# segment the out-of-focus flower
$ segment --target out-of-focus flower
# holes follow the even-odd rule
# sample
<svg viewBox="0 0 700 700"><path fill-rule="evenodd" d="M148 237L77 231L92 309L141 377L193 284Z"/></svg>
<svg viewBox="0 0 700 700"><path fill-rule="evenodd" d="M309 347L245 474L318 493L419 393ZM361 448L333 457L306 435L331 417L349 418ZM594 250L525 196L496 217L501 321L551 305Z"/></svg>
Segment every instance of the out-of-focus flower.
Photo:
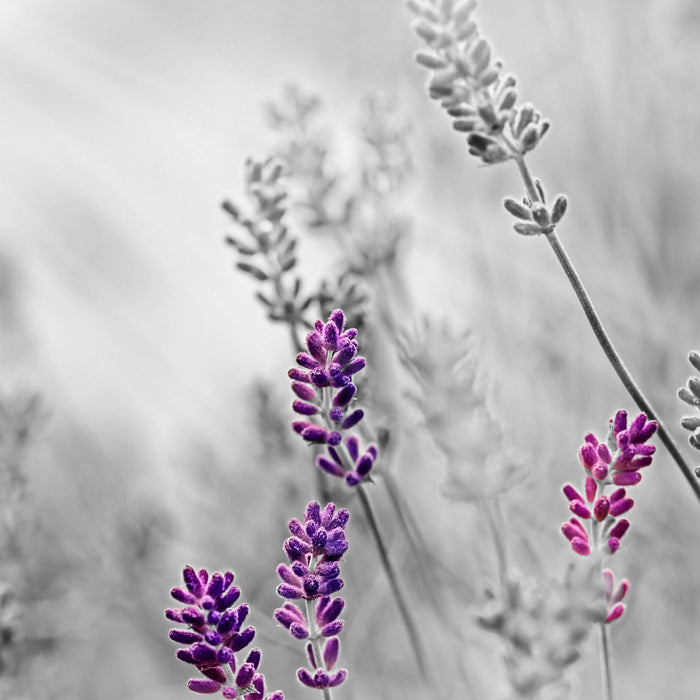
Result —
<svg viewBox="0 0 700 700"><path fill-rule="evenodd" d="M407 395L420 411L422 419L435 447L447 460L448 477L442 491L450 500L470 502L503 493L521 483L525 475L523 454L510 446L505 427L489 401L487 388L469 331L456 329L445 320L435 320L426 316L410 331L404 332L399 338L399 358L412 377Z"/></svg>
<svg viewBox="0 0 700 700"><path fill-rule="evenodd" d="M511 74L503 75L501 62L494 57L490 43L480 35L478 26L472 16L477 4L475 0L458 0L452 3L439 0L408 0L407 5L419 17L413 24L413 30L427 45L429 49L416 52L416 61L433 72L428 88L431 98L437 100L453 120L454 129L466 134L470 153L488 164L501 162L513 157L523 155L537 146L551 124L530 104L517 105L516 77Z"/></svg>
<svg viewBox="0 0 700 700"><path fill-rule="evenodd" d="M252 211L249 215L244 214L238 206L228 200L223 202L222 207L244 233L243 237L228 236L225 241L236 250L240 257L236 264L238 269L254 278L263 288L256 292L256 297L266 307L269 320L286 322L295 334L297 327L309 328L304 316L314 297L302 294L302 281L299 276L289 279L297 263L297 239L291 235L285 221L288 194L285 182L286 167L279 159L269 158L262 160L249 159L245 166L246 188Z"/></svg>
<svg viewBox="0 0 700 700"><path fill-rule="evenodd" d="M546 577L528 578L516 572L510 572L500 593L486 591L487 599L476 620L482 628L493 632L502 638L505 644L505 661L508 681L514 692L513 697L523 698L540 697L569 697L565 676L566 669L579 658L593 621L603 612L599 592L587 576L571 566L562 580ZM553 693L546 695L545 688Z"/></svg>
<svg viewBox="0 0 700 700"><path fill-rule="evenodd" d="M172 597L185 606L166 610L165 615L169 620L186 625L187 629L171 629L169 635L172 640L186 646L176 652L177 657L184 662L195 666L205 678L190 679L187 686L191 691L204 694L221 693L224 698L236 698L243 695L249 700L262 700L265 694L265 683L263 674L257 671L261 658L260 650L255 648L250 651L241 665L235 655L249 645L255 636L255 629L249 626L242 628L250 608L244 603L234 606L240 596L240 589L233 585L234 575L231 571L209 574L205 568L198 571L188 565L183 571L184 587L176 587L171 590ZM267 696L267 700L283 700L283 692L275 691Z"/></svg>

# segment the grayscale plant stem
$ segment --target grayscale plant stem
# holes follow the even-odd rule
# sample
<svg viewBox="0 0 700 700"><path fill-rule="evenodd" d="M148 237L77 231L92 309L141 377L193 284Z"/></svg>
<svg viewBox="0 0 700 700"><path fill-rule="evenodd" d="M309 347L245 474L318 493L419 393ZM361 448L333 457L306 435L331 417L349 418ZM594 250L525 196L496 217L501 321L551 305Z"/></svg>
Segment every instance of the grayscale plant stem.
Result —
<svg viewBox="0 0 700 700"><path fill-rule="evenodd" d="M368 495L365 490L364 485L360 483L356 487L370 531L375 542L382 566L387 576L392 592L408 634L417 664L424 681L429 682L427 663L427 657L423 648L420 636L399 581L398 577L389 557L387 548L380 530L375 513Z"/></svg>
<svg viewBox="0 0 700 700"><path fill-rule="evenodd" d="M359 483L356 487L369 529L376 546L382 567L386 575L395 600L399 608L419 670L424 681L428 682L428 669L426 665L426 656L421 643L417 628L395 571L388 555L388 551L369 497L365 491L364 484ZM321 411L326 425L329 429L333 428L329 413L331 401L329 389L323 388L322 393L322 404ZM346 471L351 471L354 466L342 443L335 447L341 462Z"/></svg>
<svg viewBox="0 0 700 700"><path fill-rule="evenodd" d="M600 634L599 641L602 689L602 696L603 700L614 700L614 691L612 667L612 653L608 625L604 622L599 622L598 625Z"/></svg>
<svg viewBox="0 0 700 700"><path fill-rule="evenodd" d="M493 503L489 503L487 499L481 499L479 503L491 537L493 542L494 550L496 557L496 565L500 587L501 586L504 597L508 595L508 571L506 546L501 534L503 530L502 523L496 521L500 519L500 512L498 500L498 496L494 496Z"/></svg>
<svg viewBox="0 0 700 700"><path fill-rule="evenodd" d="M323 664L323 659L320 633L315 624L315 611L316 601L312 604L309 600L305 600L305 610L308 627L310 631L310 638L318 668L321 668ZM324 700L333 700L331 688L323 688L323 696Z"/></svg>
<svg viewBox="0 0 700 700"><path fill-rule="evenodd" d="M680 450L663 423L659 415L645 396L625 365L604 328L590 296L585 288L581 279L559 238L554 230L545 235L568 279L580 303L597 340L628 393L641 410L658 423L658 436L680 469L700 502L700 481L695 477L691 468L682 455ZM523 156L518 153L513 156L523 180L530 198L534 202L542 202Z"/></svg>

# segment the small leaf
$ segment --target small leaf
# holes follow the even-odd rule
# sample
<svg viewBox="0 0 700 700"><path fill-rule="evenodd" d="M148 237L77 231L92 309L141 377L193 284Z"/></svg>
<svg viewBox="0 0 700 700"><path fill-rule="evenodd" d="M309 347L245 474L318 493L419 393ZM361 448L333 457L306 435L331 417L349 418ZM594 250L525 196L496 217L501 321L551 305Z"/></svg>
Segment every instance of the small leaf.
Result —
<svg viewBox="0 0 700 700"><path fill-rule="evenodd" d="M681 423L682 427L688 430L693 431L700 428L700 416L686 416L681 418Z"/></svg>
<svg viewBox="0 0 700 700"><path fill-rule="evenodd" d="M473 131L478 125L477 120L473 119L458 119L453 122L453 127L456 131L468 133Z"/></svg>
<svg viewBox="0 0 700 700"><path fill-rule="evenodd" d="M504 208L512 215L520 219L528 221L532 219L531 210L523 204L512 198L506 198L503 202Z"/></svg>
<svg viewBox="0 0 700 700"><path fill-rule="evenodd" d="M688 387L693 394L700 399L700 378L693 376L688 379Z"/></svg>
<svg viewBox="0 0 700 700"><path fill-rule="evenodd" d="M522 235L525 235L529 236L542 234L543 232L541 228L535 224L522 223L518 223L514 225L515 231Z"/></svg>
<svg viewBox="0 0 700 700"><path fill-rule="evenodd" d="M508 111L512 109L517 99L517 92L512 88L505 91L498 105L498 111Z"/></svg>
<svg viewBox="0 0 700 700"><path fill-rule="evenodd" d="M696 351L691 351L688 356L688 360L693 366L696 370L700 371L700 354Z"/></svg>
<svg viewBox="0 0 700 700"><path fill-rule="evenodd" d="M240 217L240 212L238 208L234 204L227 200L225 200L221 205L222 209L231 215L234 219L238 220Z"/></svg>
<svg viewBox="0 0 700 700"><path fill-rule="evenodd" d="M532 217L537 224L542 228L547 228L551 224L548 211L544 205L536 202L532 208Z"/></svg>
<svg viewBox="0 0 700 700"><path fill-rule="evenodd" d="M242 262L238 262L237 267L242 271L247 273L251 275L260 281L265 281L269 279L269 275L256 266L248 263Z"/></svg>
<svg viewBox="0 0 700 700"><path fill-rule="evenodd" d="M568 202L565 195L559 194L557 198L551 212L551 219L552 223L556 225L561 220L563 216L566 211Z"/></svg>
<svg viewBox="0 0 700 700"><path fill-rule="evenodd" d="M700 399L693 395L689 389L685 387L681 387L678 391L678 398L687 403L693 406L700 406Z"/></svg>
<svg viewBox="0 0 700 700"><path fill-rule="evenodd" d="M445 59L433 53L425 51L417 51L414 57L417 63L433 70L441 69L446 67L450 64Z"/></svg>

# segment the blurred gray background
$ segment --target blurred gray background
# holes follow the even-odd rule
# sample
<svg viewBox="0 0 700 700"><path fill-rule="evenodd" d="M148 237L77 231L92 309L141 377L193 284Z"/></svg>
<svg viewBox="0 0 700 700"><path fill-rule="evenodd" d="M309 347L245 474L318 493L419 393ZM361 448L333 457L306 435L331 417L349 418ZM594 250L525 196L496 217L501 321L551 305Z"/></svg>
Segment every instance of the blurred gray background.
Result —
<svg viewBox="0 0 700 700"><path fill-rule="evenodd" d="M530 455L538 489L522 493L514 514L527 517L538 550L558 565L573 556L557 530L568 514L559 488L566 479L579 479L576 451L585 432L602 430L616 408L634 409L600 352L546 243L517 236L499 202L523 192L514 167L481 168L425 91L426 74L410 57L419 44L409 29L410 13L394 0L178 0L26 1L0 1L0 384L6 400L37 392L41 405L23 467L27 482L19 559L8 557L4 579L26 589L19 698L54 697L145 700L185 698L187 671L175 658L162 611L184 564L234 570L241 585L267 614L274 606L274 571L287 518L299 515L314 486L309 471L272 473L259 455L252 411L258 378L268 382L291 420L286 372L293 360L284 329L270 325L253 297L255 285L233 268L234 255L222 242L230 224L218 206L223 198L241 199L243 159L268 154L274 142L260 111L290 80L319 95L342 156L356 126L360 102L368 93L387 93L410 123L415 172L407 206L416 223L402 260L414 307L474 329L481 362L497 389L511 445ZM673 426L684 412L674 393L688 376L687 352L700 344L700 247L698 243L700 172L700 13L692 0L640 1L483 0L477 14L483 32L518 79L521 99L533 102L554 124L529 161L552 195L566 191L571 203L561 233L628 365ZM662 451L638 491L630 539L615 568L634 583L628 613L615 631L620 698L697 697L699 511L672 463ZM445 516L436 468L434 501L406 481L408 499L428 529L448 518L456 538L452 558L470 546L468 509L454 504ZM255 619L273 689L282 685L290 698L307 697L273 661L284 652L289 670L301 661L262 615ZM352 651L344 662L354 675L338 698L391 697L391 689L377 690L382 667L352 667ZM493 662L493 695L476 679L477 697L499 698L499 646L491 639L485 649L445 647L438 656L486 655ZM597 688L595 647L590 647L574 689ZM280 494L270 484L283 486L294 508L280 513ZM301 255L314 259L313 240L301 241ZM345 647L366 636L357 628Z"/></svg>

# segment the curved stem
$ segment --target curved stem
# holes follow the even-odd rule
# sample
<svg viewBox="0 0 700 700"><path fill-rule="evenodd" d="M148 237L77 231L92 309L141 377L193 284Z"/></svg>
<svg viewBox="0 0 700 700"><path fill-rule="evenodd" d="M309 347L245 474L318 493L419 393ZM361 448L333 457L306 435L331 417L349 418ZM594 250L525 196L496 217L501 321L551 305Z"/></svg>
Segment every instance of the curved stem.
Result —
<svg viewBox="0 0 700 700"><path fill-rule="evenodd" d="M645 396L625 365L604 328L591 299L570 259L556 233L552 231L545 236L564 271L575 293L593 331L606 356L628 393L641 410L658 423L658 436L680 469L700 502L700 483L694 475L693 471L682 455L680 450L663 423L658 413ZM539 194L523 157L519 154L514 157L529 195L532 201L540 201Z"/></svg>
<svg viewBox="0 0 700 700"><path fill-rule="evenodd" d="M602 696L603 700L614 700L614 691L612 667L612 652L608 627L604 621L598 624L600 634L599 641L601 670L602 692Z"/></svg>
<svg viewBox="0 0 700 700"><path fill-rule="evenodd" d="M408 633L409 639L421 674L427 682L428 679L427 657L423 648L420 636L402 589L399 583L398 577L389 557L387 548L382 535L372 506L363 484L359 484L356 488L362 505L369 528L376 545L383 568L386 574L395 600Z"/></svg>

